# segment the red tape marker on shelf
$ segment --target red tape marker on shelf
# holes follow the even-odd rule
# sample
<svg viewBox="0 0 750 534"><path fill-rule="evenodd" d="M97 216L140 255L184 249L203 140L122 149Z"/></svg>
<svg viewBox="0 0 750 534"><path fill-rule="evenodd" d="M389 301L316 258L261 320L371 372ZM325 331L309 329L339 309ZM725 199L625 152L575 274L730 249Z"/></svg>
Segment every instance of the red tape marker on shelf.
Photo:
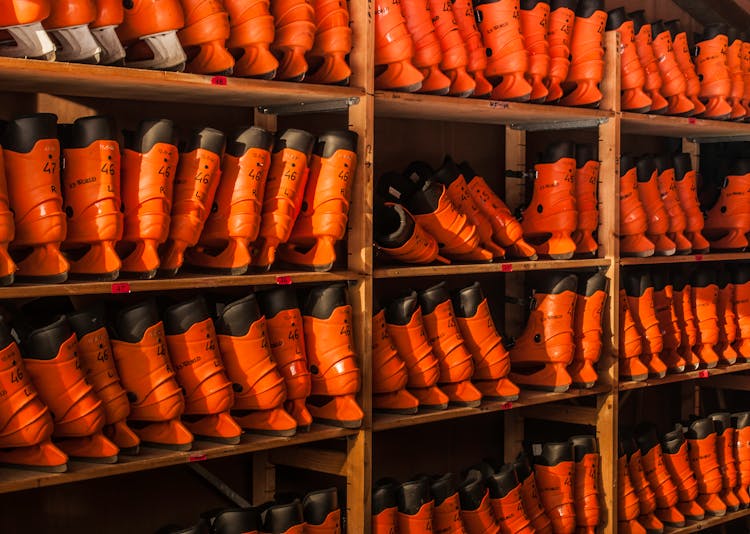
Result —
<svg viewBox="0 0 750 534"><path fill-rule="evenodd" d="M206 454L200 453L194 453L189 456L189 461L192 462L196 462L205 461L207 458Z"/></svg>
<svg viewBox="0 0 750 534"><path fill-rule="evenodd" d="M292 283L292 278L289 276L280 276L276 277L276 284L279 285L291 285Z"/></svg>
<svg viewBox="0 0 750 534"><path fill-rule="evenodd" d="M118 283L113 283L111 286L111 294L126 294L131 293L131 288L129 282L120 282Z"/></svg>
<svg viewBox="0 0 750 534"><path fill-rule="evenodd" d="M513 265L509 263L503 263L505 264L501 264L501 272L512 272L513 270Z"/></svg>
<svg viewBox="0 0 750 534"><path fill-rule="evenodd" d="M226 86L228 82L227 77L223 76L213 76L211 79L211 84L214 85L222 86Z"/></svg>
<svg viewBox="0 0 750 534"><path fill-rule="evenodd" d="M701 370L700 372L699 370L698 377L701 378L708 378L709 376L709 371L707 370Z"/></svg>

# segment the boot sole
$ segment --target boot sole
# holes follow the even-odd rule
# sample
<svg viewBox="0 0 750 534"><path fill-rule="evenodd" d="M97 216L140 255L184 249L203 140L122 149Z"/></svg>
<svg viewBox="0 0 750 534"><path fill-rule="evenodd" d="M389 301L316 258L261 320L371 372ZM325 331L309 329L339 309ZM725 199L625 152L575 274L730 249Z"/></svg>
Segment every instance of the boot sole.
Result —
<svg viewBox="0 0 750 534"><path fill-rule="evenodd" d="M45 276L16 276L18 282L26 283L41 284L53 284L66 282L68 278L68 272L55 275Z"/></svg>
<svg viewBox="0 0 750 534"><path fill-rule="evenodd" d="M291 269L289 270L297 269L302 271L313 272L328 272L332 270L334 264L333 262L323 265L311 265L295 264L281 261L277 264L283 269Z"/></svg>
<svg viewBox="0 0 750 534"><path fill-rule="evenodd" d="M685 255L689 255L693 252L692 249L687 249L679 250L679 249L676 251L676 255L681 255L679 256Z"/></svg>
<svg viewBox="0 0 750 534"><path fill-rule="evenodd" d="M8 463L0 462L0 466L7 467L19 470L28 471L34 471L48 473L65 473L68 469L68 465L64 464L56 466L41 466L20 464Z"/></svg>
<svg viewBox="0 0 750 534"><path fill-rule="evenodd" d="M419 407L404 409L388 409L372 408L375 413L389 414L404 415L412 415L418 413Z"/></svg>
<svg viewBox="0 0 750 534"><path fill-rule="evenodd" d="M645 107L634 109L623 109L622 111L633 113L648 113L650 110L650 106L645 106Z"/></svg>
<svg viewBox="0 0 750 534"><path fill-rule="evenodd" d="M634 375L632 376L621 376L620 378L626 381L631 381L638 382L647 380L648 376L649 375Z"/></svg>
<svg viewBox="0 0 750 534"><path fill-rule="evenodd" d="M449 404L450 405L457 407L464 407L473 408L477 407L481 405L481 400L477 400L479 401L469 401L465 402L461 401L450 401Z"/></svg>
<svg viewBox="0 0 750 534"><path fill-rule="evenodd" d="M405 86L394 88L387 89L388 91L413 93L419 90L422 86L422 82L418 82L407 86Z"/></svg>
<svg viewBox="0 0 750 534"><path fill-rule="evenodd" d="M668 369L668 372L673 374L677 374L682 373L685 371L685 366L679 366L681 367L672 368Z"/></svg>
<svg viewBox="0 0 750 534"><path fill-rule="evenodd" d="M75 457L71 456L70 459L74 461L90 463L99 464L114 464L118 462L118 455L112 455L114 456L102 457Z"/></svg>
<svg viewBox="0 0 750 534"><path fill-rule="evenodd" d="M158 269L157 274L160 278L174 278L177 274L179 272L179 268L175 269Z"/></svg>
<svg viewBox="0 0 750 534"><path fill-rule="evenodd" d="M362 424L362 420L345 421L325 419L323 418L319 418L314 420L318 422L318 423L326 425L331 426L349 429L357 429L361 428Z"/></svg>
<svg viewBox="0 0 750 534"><path fill-rule="evenodd" d="M291 437L297 434L297 429L281 430L268 430L250 429L246 428L242 430L244 430L251 434L258 435L262 435L278 437Z"/></svg>
<svg viewBox="0 0 750 534"><path fill-rule="evenodd" d="M519 399L519 395L514 395L510 396L483 396L483 399L485 399L489 401L498 402L511 402L515 401Z"/></svg>
<svg viewBox="0 0 750 534"><path fill-rule="evenodd" d="M527 389L541 391L557 393L565 392L570 389L570 385L556 386L547 386L537 385L521 384L521 386Z"/></svg>
<svg viewBox="0 0 750 534"><path fill-rule="evenodd" d="M156 448L159 449L177 451L189 451L193 448L193 443L185 444L170 444L150 442L141 442L144 447Z"/></svg>
<svg viewBox="0 0 750 534"><path fill-rule="evenodd" d="M16 274L12 273L5 276L1 277L0 278L0 286L6 286L11 285L14 283L15 275Z"/></svg>
<svg viewBox="0 0 750 534"><path fill-rule="evenodd" d="M134 447L120 448L120 455L131 456L137 456L140 452L140 446L136 446Z"/></svg>
<svg viewBox="0 0 750 534"><path fill-rule="evenodd" d="M248 271L248 266L229 268L217 268L201 267L192 265L188 265L188 270L193 273L208 274L218 275L223 276L236 276L243 275Z"/></svg>
<svg viewBox="0 0 750 534"><path fill-rule="evenodd" d="M120 275L121 274L123 278L143 280L151 279L155 278L157 273L157 269L153 269L153 270L145 272L137 272L121 271Z"/></svg>
<svg viewBox="0 0 750 534"><path fill-rule="evenodd" d="M727 511L717 512L706 510L706 515L714 517L724 517L727 513Z"/></svg>
<svg viewBox="0 0 750 534"><path fill-rule="evenodd" d="M624 257L634 257L643 258L650 257L654 255L655 251L654 249L648 249L650 250L640 252L626 253L627 252L622 253L623 258Z"/></svg>
<svg viewBox="0 0 750 534"><path fill-rule="evenodd" d="M195 434L197 435L194 436L196 440L207 441L215 443L226 444L231 445L235 445L239 444L241 440L240 436L234 437L224 438L220 437L199 435Z"/></svg>
<svg viewBox="0 0 750 534"><path fill-rule="evenodd" d="M675 254L677 249L669 249L665 250L657 250L655 251L655 255L660 256L666 256L664 257L676 255Z"/></svg>
<svg viewBox="0 0 750 534"><path fill-rule="evenodd" d="M648 377L654 379L661 379L665 377L667 373L665 372L661 372L663 373L649 373Z"/></svg>
<svg viewBox="0 0 750 534"><path fill-rule="evenodd" d="M427 405L420 404L418 408L419 410L436 411L442 411L448 409L448 405L446 402L445 404Z"/></svg>
<svg viewBox="0 0 750 534"><path fill-rule="evenodd" d="M568 260L574 257L574 252L569 252L571 253L559 254L552 254L548 255L549 258L553 260Z"/></svg>
<svg viewBox="0 0 750 534"><path fill-rule="evenodd" d="M700 367L702 367L706 369L712 369L717 367L718 366L718 362L714 362L710 364L700 364L699 368Z"/></svg>
<svg viewBox="0 0 750 534"><path fill-rule="evenodd" d="M580 383L572 382L571 387L578 389L589 389L595 386L596 382L590 382Z"/></svg>
<svg viewBox="0 0 750 534"><path fill-rule="evenodd" d="M120 275L120 271L116 270L108 273L98 273L94 274L84 273L78 273L70 272L70 279L74 280L91 281L113 281L117 279Z"/></svg>

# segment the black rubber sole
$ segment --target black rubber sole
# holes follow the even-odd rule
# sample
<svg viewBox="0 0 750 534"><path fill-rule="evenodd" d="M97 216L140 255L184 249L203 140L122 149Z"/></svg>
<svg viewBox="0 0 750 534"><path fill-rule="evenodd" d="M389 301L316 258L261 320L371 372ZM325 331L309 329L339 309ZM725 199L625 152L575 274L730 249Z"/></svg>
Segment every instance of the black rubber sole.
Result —
<svg viewBox="0 0 750 534"><path fill-rule="evenodd" d="M362 424L362 420L347 421L333 420L319 418L314 420L321 424L342 428L349 429L357 429L361 428Z"/></svg>

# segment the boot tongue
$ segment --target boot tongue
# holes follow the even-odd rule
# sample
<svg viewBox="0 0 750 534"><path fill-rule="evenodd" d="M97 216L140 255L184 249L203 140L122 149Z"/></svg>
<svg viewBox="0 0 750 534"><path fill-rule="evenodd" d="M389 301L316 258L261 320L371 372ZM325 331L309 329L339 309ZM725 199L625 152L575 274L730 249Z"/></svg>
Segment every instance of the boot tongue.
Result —
<svg viewBox="0 0 750 534"><path fill-rule="evenodd" d="M479 175L475 172L468 162L464 161L465 162L460 163L459 168L461 172L465 178L468 183L473 178Z"/></svg>
<svg viewBox="0 0 750 534"><path fill-rule="evenodd" d="M397 506L397 499L396 494L398 489L398 485L396 481L392 479L384 479L377 482L373 490L372 503L372 511L373 515L377 515L387 509L393 508Z"/></svg>
<svg viewBox="0 0 750 534"><path fill-rule="evenodd" d="M386 322L389 324L404 326L410 322L416 310L419 305L418 300L418 294L413 290L411 293L403 297L395 299L388 304L386 308Z"/></svg>
<svg viewBox="0 0 750 534"><path fill-rule="evenodd" d="M145 120L140 123L138 132L136 136L130 135L126 136L126 148L127 148L139 153L147 153L158 143L174 144L174 126L172 121L168 119L159 119L157 120Z"/></svg>
<svg viewBox="0 0 750 534"><path fill-rule="evenodd" d="M690 155L686 153L681 153L674 156L674 160L673 160L675 171L675 181L682 181L688 172L692 171L692 161Z"/></svg>
<svg viewBox="0 0 750 534"><path fill-rule="evenodd" d="M301 152L305 154L309 160L315 141L315 136L306 131L297 129L289 128L277 137L274 148L274 153L277 153L287 148Z"/></svg>
<svg viewBox="0 0 750 534"><path fill-rule="evenodd" d="M164 311L163 316L165 328L166 335L176 335L183 334L195 324L210 318L206 303L202 296L198 296L169 307Z"/></svg>
<svg viewBox="0 0 750 534"><path fill-rule="evenodd" d="M459 168L455 163L450 156L446 156L442 166L432 174L432 178L448 187L457 179L462 176L461 170Z"/></svg>
<svg viewBox="0 0 750 534"><path fill-rule="evenodd" d="M658 20L652 23L652 34L653 38L655 38L664 32L667 31L667 28L662 20Z"/></svg>
<svg viewBox="0 0 750 534"><path fill-rule="evenodd" d="M439 205L440 199L444 192L444 186L438 182L428 181L408 199L406 206L413 215L424 215L432 213L436 211Z"/></svg>
<svg viewBox="0 0 750 534"><path fill-rule="evenodd" d="M302 311L303 315L310 316L320 319L328 319L333 313L336 308L346 305L347 301L344 283L335 283L324 286L317 286L310 290L305 300Z"/></svg>
<svg viewBox="0 0 750 534"><path fill-rule="evenodd" d="M646 19L644 10L638 10L628 14L628 16L634 23L634 30L637 35L644 26L648 24Z"/></svg>
<svg viewBox="0 0 750 534"><path fill-rule="evenodd" d="M513 463L512 465L516 474L519 483L523 483L527 478L533 474L533 473L528 456L525 452L521 452Z"/></svg>
<svg viewBox="0 0 750 534"><path fill-rule="evenodd" d="M334 155L336 151L341 150L356 152L356 148L358 140L358 136L355 132L348 130L333 130L322 133L318 138L314 148L314 154L324 159L328 159Z"/></svg>
<svg viewBox="0 0 750 534"><path fill-rule="evenodd" d="M625 434L622 438L619 443L619 449L621 454L625 454L629 458L638 450L638 446L632 436L633 435Z"/></svg>
<svg viewBox="0 0 750 534"><path fill-rule="evenodd" d="M391 203L384 204L376 204L374 207L374 223L373 228L375 242L383 247L390 248L398 248L404 245L410 239L414 232L415 226L415 221L401 204Z"/></svg>
<svg viewBox="0 0 750 534"><path fill-rule="evenodd" d="M76 119L72 125L68 125L65 142L62 144L67 148L75 149L89 147L93 142L103 140L116 141L116 131L113 119L105 116L91 116Z"/></svg>
<svg viewBox="0 0 750 534"><path fill-rule="evenodd" d="M257 509L253 508L240 508L220 511L213 519L211 526L211 534L234 534L240 532L253 532L259 530L261 525L260 515Z"/></svg>
<svg viewBox="0 0 750 534"><path fill-rule="evenodd" d="M635 272L627 272L623 278L623 285L628 296L633 297L642 297L648 288L651 287L651 283L650 276L645 272L641 273Z"/></svg>
<svg viewBox="0 0 750 534"><path fill-rule="evenodd" d="M576 167L580 169L587 163L591 161L598 161L598 152L596 144L576 144L575 147Z"/></svg>
<svg viewBox="0 0 750 534"><path fill-rule="evenodd" d="M435 506L439 506L448 498L456 494L457 492L457 482L454 473L447 473L432 480L430 488L433 499L434 497Z"/></svg>
<svg viewBox="0 0 750 534"><path fill-rule="evenodd" d="M652 272L651 278L655 291L661 291L665 289L670 283L668 273L662 270L657 269Z"/></svg>
<svg viewBox="0 0 750 534"><path fill-rule="evenodd" d="M445 286L445 282L441 282L419 293L419 299L422 309L422 313L425 315L432 313L438 305L450 299L450 296Z"/></svg>
<svg viewBox="0 0 750 534"><path fill-rule="evenodd" d="M116 315L113 323L112 334L115 339L130 343L136 343L141 341L147 329L160 322L158 311L155 303L152 299L148 299L131 307L119 310Z"/></svg>
<svg viewBox="0 0 750 534"><path fill-rule="evenodd" d="M5 149L21 153L27 153L31 151L36 143L42 139L57 139L57 116L49 113L40 113L31 115L20 117L7 123L5 129L1 144Z"/></svg>
<svg viewBox="0 0 750 534"><path fill-rule="evenodd" d="M212 128L206 127L193 132L184 152L189 153L200 148L211 152L218 155L222 155L224 151L226 141L226 137L224 133Z"/></svg>
<svg viewBox="0 0 750 534"><path fill-rule="evenodd" d="M714 271L710 269L699 269L693 273L691 281L691 285L694 287L700 287L704 288L716 283L716 279Z"/></svg>
<svg viewBox="0 0 750 534"><path fill-rule="evenodd" d="M478 307L484 299L480 284L477 282L476 282L454 293L452 298L454 310L457 317L467 318L474 317L478 311Z"/></svg>
<svg viewBox="0 0 750 534"><path fill-rule="evenodd" d="M386 199L402 204L406 204L413 194L419 189L422 184L417 181L413 181L408 177L396 172L390 171L382 174L376 186L376 194Z"/></svg>
<svg viewBox="0 0 750 534"><path fill-rule="evenodd" d="M665 24L669 30L673 41L675 37L683 31L680 25L680 21L677 19L671 19L673 20L666 21Z"/></svg>
<svg viewBox="0 0 750 534"><path fill-rule="evenodd" d="M292 503L271 506L262 513L264 531L274 533L280 532L283 533L295 526L303 523L303 517L302 506L299 500L295 499Z"/></svg>
<svg viewBox="0 0 750 534"><path fill-rule="evenodd" d="M82 311L67 314L68 321L75 332L79 339L88 334L106 326L104 308L96 306Z"/></svg>
<svg viewBox="0 0 750 534"><path fill-rule="evenodd" d="M309 493L304 497L303 502L304 518L306 522L311 525L320 525L325 521L327 516L332 512L338 509L337 493L336 488L328 488Z"/></svg>
<svg viewBox="0 0 750 534"><path fill-rule="evenodd" d="M72 331L69 324L64 316L58 316L52 323L29 332L22 343L24 357L39 360L52 360L57 356L61 346L66 340L70 338Z"/></svg>
<svg viewBox="0 0 750 534"><path fill-rule="evenodd" d="M486 488L480 471L472 469L467 474L459 489L460 504L462 510L473 511L479 508L486 492Z"/></svg>
<svg viewBox="0 0 750 534"><path fill-rule="evenodd" d="M702 34L696 33L694 37L696 45L699 45L701 42L710 40L720 35L727 35L728 31L728 25L721 23L715 23L704 26Z"/></svg>
<svg viewBox="0 0 750 534"><path fill-rule="evenodd" d="M728 175L733 176L743 176L750 173L750 159L746 158L740 158L734 160L729 168Z"/></svg>
<svg viewBox="0 0 750 534"><path fill-rule="evenodd" d="M549 4L549 0L521 0L520 5L521 10L526 10L524 11L533 10L539 3Z"/></svg>
<svg viewBox="0 0 750 534"><path fill-rule="evenodd" d="M273 135L269 132L261 128L253 126L244 130L236 136L233 140L228 143L226 152L231 155L238 158L243 156L249 149L256 148L271 151L274 142Z"/></svg>
<svg viewBox="0 0 750 534"><path fill-rule="evenodd" d="M586 454L590 454L597 453L598 449L597 441L595 436L587 435L582 435L580 436L574 436L569 439L569 441L573 448L574 460L577 462L581 462Z"/></svg>
<svg viewBox="0 0 750 534"><path fill-rule="evenodd" d="M646 156L639 158L636 164L638 180L639 183L648 182L652 177L656 169L654 158L650 155L646 155Z"/></svg>
<svg viewBox="0 0 750 534"><path fill-rule="evenodd" d="M554 163L564 158L575 158L575 145L573 142L565 141L561 141L548 146L544 151L539 162L542 164L547 164Z"/></svg>
<svg viewBox="0 0 750 534"><path fill-rule="evenodd" d="M277 288L271 290L257 293L256 295L259 305L267 319L272 319L280 312L286 310L298 309L299 305L296 293L293 289L287 288Z"/></svg>
<svg viewBox="0 0 750 534"><path fill-rule="evenodd" d="M545 443L542 447L542 453L539 455L534 457L535 464L552 467L558 465L559 463L573 460L573 449L570 443L566 442L561 442L557 443Z"/></svg>
<svg viewBox="0 0 750 534"><path fill-rule="evenodd" d="M606 26L606 30L609 31L619 29L623 24L629 20L624 7L618 7L608 12L608 16Z"/></svg>
<svg viewBox="0 0 750 534"><path fill-rule="evenodd" d="M576 17L588 18L592 16L596 11L600 11L604 10L604 0L579 0L577 5L576 12Z"/></svg>
<svg viewBox="0 0 750 534"><path fill-rule="evenodd" d="M750 410L745 412L740 412L732 414L732 422L734 427L739 430L750 426Z"/></svg>
<svg viewBox="0 0 750 534"><path fill-rule="evenodd" d="M620 177L624 176L631 170L636 167L635 159L632 155L628 154L624 154L621 158L620 171Z"/></svg>
<svg viewBox="0 0 750 534"><path fill-rule="evenodd" d="M2 317L0 317L0 350L4 349L11 344L15 342L15 340L12 335L10 327Z"/></svg>
<svg viewBox="0 0 750 534"><path fill-rule="evenodd" d="M553 11L557 9L564 8L571 9L569 10L574 10L576 7L577 0L551 0L551 10Z"/></svg>
<svg viewBox="0 0 750 534"><path fill-rule="evenodd" d="M651 423L645 422L638 425L635 430L635 438L642 454L646 454L657 445L659 444L659 441L655 426Z"/></svg>
<svg viewBox="0 0 750 534"><path fill-rule="evenodd" d="M657 171L661 174L674 167L674 158L671 156L663 154L658 154L660 155L655 156L654 161L656 165Z"/></svg>
<svg viewBox="0 0 750 534"><path fill-rule="evenodd" d="M243 298L227 304L217 303L217 317L215 324L217 334L221 334L236 337L240 337L247 334L252 324L259 320L262 316L257 300L253 293Z"/></svg>
<svg viewBox="0 0 750 534"><path fill-rule="evenodd" d="M504 497L519 485L519 481L513 464L506 464L496 473L494 473L485 479L489 490L491 499L499 499Z"/></svg>
<svg viewBox="0 0 750 534"><path fill-rule="evenodd" d="M578 293L587 297L592 297L597 291L606 291L608 284L608 280L602 272L598 272L586 278L583 274L579 278L579 282Z"/></svg>
<svg viewBox="0 0 750 534"><path fill-rule="evenodd" d="M409 515L414 515L418 513L422 506L431 500L429 483L425 477L417 480L406 482L401 485L398 490L398 508L399 512Z"/></svg>
<svg viewBox="0 0 750 534"><path fill-rule="evenodd" d="M722 434L726 429L732 427L731 422L731 414L728 412L719 412L717 413L709 414L709 418L713 420L716 431L718 434Z"/></svg>
<svg viewBox="0 0 750 534"><path fill-rule="evenodd" d="M720 289L725 289L731 282L731 278L730 273L726 270L720 270L717 275L717 283Z"/></svg>
<svg viewBox="0 0 750 534"><path fill-rule="evenodd" d="M697 419L690 424L687 431L686 436L689 439L703 439L716 432L715 426L713 420L709 418L703 418L701 419Z"/></svg>
<svg viewBox="0 0 750 534"><path fill-rule="evenodd" d="M547 275L543 278L540 277L535 285L536 291L537 293L548 294L559 294L567 291L576 292L578 283L577 277L575 274L555 272Z"/></svg>
<svg viewBox="0 0 750 534"><path fill-rule="evenodd" d="M680 424L676 425L674 430L667 433L663 436L661 444L662 444L662 450L666 453L673 454L677 453L682 445L685 441L684 433Z"/></svg>
<svg viewBox="0 0 750 534"><path fill-rule="evenodd" d="M732 282L736 285L744 284L750 281L750 264L738 264L734 266L731 272L732 276Z"/></svg>

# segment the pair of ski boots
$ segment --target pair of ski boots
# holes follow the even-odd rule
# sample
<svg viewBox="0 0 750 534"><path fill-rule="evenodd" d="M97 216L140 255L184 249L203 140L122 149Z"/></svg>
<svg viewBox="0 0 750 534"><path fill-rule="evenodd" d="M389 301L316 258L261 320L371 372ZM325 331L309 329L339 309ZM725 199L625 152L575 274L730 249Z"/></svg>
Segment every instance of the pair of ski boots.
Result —
<svg viewBox="0 0 750 534"><path fill-rule="evenodd" d="M531 243L539 256L555 259L571 259L574 255L594 256L599 246L593 236L598 227L597 191L600 167L594 145L578 145L563 141L547 147L535 168L534 189L530 203L522 210L520 219L525 238Z"/></svg>
<svg viewBox="0 0 750 534"><path fill-rule="evenodd" d="M747 185L750 180L750 159L737 159L730 164L727 174L722 183L719 195L713 206L708 209L706 213L705 233L710 243L711 250L722 251L742 251L748 247L748 234L750 234L750 214L747 206L748 190Z"/></svg>
<svg viewBox="0 0 750 534"><path fill-rule="evenodd" d="M601 355L602 337L602 311L607 289L607 279L600 273L578 277L572 274L560 273L537 282L532 296L533 304L524 332L512 345L509 350L512 369L509 379L523 387L548 391L567 391L571 385L582 388L588 388L595 385L597 378L595 366Z"/></svg>

